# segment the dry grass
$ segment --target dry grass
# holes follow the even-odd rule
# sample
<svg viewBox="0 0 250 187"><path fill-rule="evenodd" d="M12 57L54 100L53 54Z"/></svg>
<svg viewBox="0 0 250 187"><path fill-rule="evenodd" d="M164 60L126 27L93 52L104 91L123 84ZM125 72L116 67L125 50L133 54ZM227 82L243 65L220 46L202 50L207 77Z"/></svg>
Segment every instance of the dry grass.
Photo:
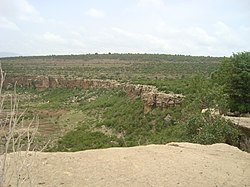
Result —
<svg viewBox="0 0 250 187"><path fill-rule="evenodd" d="M35 136L38 126L38 119L34 118L26 127L24 126L23 113L18 111L18 98L15 89L12 94L8 94L7 97L2 93L2 89L3 83L5 79L5 74L0 65L0 74L1 78L0 83L0 111L1 121L0 128L1 132L0 147L0 187L9 186L9 182L14 180L17 187L21 186L25 182L29 184L29 186L33 186L34 182L34 178L32 176L32 166L35 161L35 154L30 156L29 152L34 149L33 144ZM15 169L10 172L8 171L10 166L10 162L14 162ZM9 108L9 112L5 112L4 109L6 103L10 104ZM20 176L22 172L24 175ZM10 157L10 151L12 156ZM4 101L8 100L8 102Z"/></svg>

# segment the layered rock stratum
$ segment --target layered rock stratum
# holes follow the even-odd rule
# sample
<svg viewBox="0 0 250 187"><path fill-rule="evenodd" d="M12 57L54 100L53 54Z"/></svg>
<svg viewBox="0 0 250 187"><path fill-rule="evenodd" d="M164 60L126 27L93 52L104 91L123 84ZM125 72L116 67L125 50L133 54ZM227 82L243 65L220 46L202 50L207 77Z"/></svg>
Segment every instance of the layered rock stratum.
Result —
<svg viewBox="0 0 250 187"><path fill-rule="evenodd" d="M18 86L31 87L35 88L39 90L45 90L49 88L60 88L64 87L73 89L74 88L90 89L91 88L103 88L107 89L118 88L124 90L132 100L133 99L138 97L141 98L144 104L144 112L147 113L151 111L152 109L157 107L162 109L178 105L183 101L184 97L182 94L166 93L159 91L155 86L147 85L140 85L125 83L120 83L115 80L110 80L88 79L68 79L60 77L38 76L12 76L6 78L5 83L4 81L5 86L12 86L16 83Z"/></svg>

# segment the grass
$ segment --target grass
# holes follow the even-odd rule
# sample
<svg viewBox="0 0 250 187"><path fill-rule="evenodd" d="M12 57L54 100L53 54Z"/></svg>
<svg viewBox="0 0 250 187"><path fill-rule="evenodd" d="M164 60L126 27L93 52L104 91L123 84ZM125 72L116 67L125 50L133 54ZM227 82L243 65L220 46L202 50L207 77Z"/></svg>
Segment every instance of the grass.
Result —
<svg viewBox="0 0 250 187"><path fill-rule="evenodd" d="M161 80L181 78L186 78L195 74L204 75L209 75L218 68L219 62L222 58L208 57L199 57L179 55L156 55L124 54L104 54L102 55L79 55L34 57L1 58L1 62L4 70L8 72L8 75L32 75L61 76L69 78L78 77L86 78L109 79L113 79L122 81L153 80Z"/></svg>
<svg viewBox="0 0 250 187"><path fill-rule="evenodd" d="M123 145L121 141L118 138L114 137L109 137L100 132L90 132L85 130L85 129L80 128L76 129L76 130L66 134L63 138L59 140L56 146L50 149L50 151L78 151L82 150L95 149L121 146Z"/></svg>
<svg viewBox="0 0 250 187"><path fill-rule="evenodd" d="M234 145L238 145L240 135L237 129L233 128L231 125L219 120L214 120L210 117L204 122L204 117L198 115L203 107L215 107L218 102L217 96L220 96L220 92L217 92L212 81L204 77L195 77L183 80L179 79L151 81L153 85L160 85L159 88L168 87L168 91L175 91L179 88L181 93L186 95L185 102L180 106L163 110L155 109L148 114L144 114L142 100L139 98L131 100L124 91L117 89L91 89L87 90L79 89L68 89L64 88L50 89L40 92L29 89L25 90L23 89L19 90L19 94L27 95L31 98L34 96L34 100L25 98L23 102L30 107L26 114L27 120L31 118L34 114L38 112L41 124L46 124L45 130L40 129L40 132L47 134L51 138L53 143L49 146L48 151L78 151L82 150L112 147L134 146L152 144L165 144L169 142L183 141L190 142L206 143L225 142ZM204 130L197 134L197 131L201 126ZM45 142L40 138L40 142ZM63 110L63 114L59 112ZM166 119L167 115L170 119ZM206 124L203 128L202 124ZM50 132L46 132L48 128ZM218 127L223 126L223 129Z"/></svg>
<svg viewBox="0 0 250 187"><path fill-rule="evenodd" d="M163 110L155 109L148 114L144 114L142 100L139 98L131 100L124 91L117 89L91 89L87 90L79 89L68 89L64 88L50 89L40 92L31 89L23 90L19 90L19 94L27 95L31 98L33 94L35 99L25 99L20 103L25 102L26 106L30 106L26 115L28 121L37 111L40 118L40 122L45 130L41 127L40 132L46 134L52 139L52 144L48 146L48 151L76 151L101 148L114 147L132 146L152 144L165 144L169 142L183 141L190 142L206 143L213 142L229 142L233 145L237 145L239 135L238 131L222 121L215 121L209 118L208 123L204 127L205 130L198 134L197 131L204 122L202 121L203 117L197 117L203 107L212 106L217 102L213 101L219 93L213 91L213 85L207 78L196 77L184 80L176 79L165 81L162 80L152 82L158 85L169 85L169 92L178 88L186 95L185 102L180 106ZM39 137L40 142L47 142L41 138L48 138L49 137ZM226 128L221 130L220 125ZM216 137L212 136L215 132ZM229 135L229 138L223 138ZM170 119L166 119L167 115Z"/></svg>
<svg viewBox="0 0 250 187"><path fill-rule="evenodd" d="M127 146L144 145L153 143L158 144L167 143L173 141L183 141L184 133L183 127L179 124L175 124L174 121L170 122L166 122L164 119L169 112L157 110L147 115L143 114L143 104L140 99L132 100L123 92L119 90L105 90L95 101L89 102L83 102L78 106L89 116L93 116L93 120L87 121L82 123L74 130L69 132L59 140L57 145L49 150L52 151L76 151L90 149L103 148L117 146ZM110 130L113 134L107 134L100 132L96 132L96 130L104 128ZM95 117L99 115L99 119Z"/></svg>
<svg viewBox="0 0 250 187"><path fill-rule="evenodd" d="M239 139L239 132L223 121L215 121L210 118L203 131L199 134L195 133L202 126L204 117L197 116L200 112L202 108L212 107L216 107L216 104L224 102L220 90L215 86L210 78L210 74L216 70L222 58L202 57L197 57L178 55L173 55L108 54L104 55L55 56L41 57L25 57L0 59L5 70L11 75L35 75L58 76L69 78L81 77L82 78L114 79L123 82L128 82L138 84L147 84L156 86L160 90L166 92L182 93L186 96L185 101L181 106L163 110L155 109L148 114L144 114L142 101L138 99L133 100L129 99L125 92L117 89L106 90L104 89L88 89L90 90L58 88L46 90L41 92L32 89L22 88L18 88L18 92L24 97L20 104L21 108L28 108L26 116L27 120L37 113L41 116L41 122L48 122L49 128L58 127L61 133L55 132L53 143L49 147L48 151L78 151L83 150L119 146L131 146L153 144L163 144L174 141L183 141L207 143L222 141L235 145ZM225 134L230 135L233 142L228 141L228 138L224 138ZM54 114L61 110L66 110L61 115ZM214 134L220 135L218 139L212 136ZM186 129L193 129L191 132ZM170 119L165 118L170 115ZM222 131L220 126L224 126Z"/></svg>

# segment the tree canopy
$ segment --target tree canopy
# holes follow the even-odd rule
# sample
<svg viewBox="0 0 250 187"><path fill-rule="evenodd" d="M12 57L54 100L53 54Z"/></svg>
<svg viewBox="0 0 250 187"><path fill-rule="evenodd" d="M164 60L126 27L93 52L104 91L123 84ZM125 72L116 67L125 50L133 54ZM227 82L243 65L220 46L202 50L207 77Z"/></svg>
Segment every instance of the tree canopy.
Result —
<svg viewBox="0 0 250 187"><path fill-rule="evenodd" d="M227 58L222 62L218 72L217 79L220 83L220 84L224 86L224 91L228 96L228 105L230 110L234 112L236 112L245 113L250 112L250 52L243 52L241 53L234 54L229 58Z"/></svg>

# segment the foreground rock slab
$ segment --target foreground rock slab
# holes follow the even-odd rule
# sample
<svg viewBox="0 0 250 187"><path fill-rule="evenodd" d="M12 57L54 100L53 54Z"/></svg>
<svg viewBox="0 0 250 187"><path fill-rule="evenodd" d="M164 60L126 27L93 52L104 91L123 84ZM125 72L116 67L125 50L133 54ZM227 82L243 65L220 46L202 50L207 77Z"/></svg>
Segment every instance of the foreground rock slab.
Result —
<svg viewBox="0 0 250 187"><path fill-rule="evenodd" d="M237 148L224 144L204 145L185 143L172 143L165 145L152 145L127 148L113 148L98 150L93 150L71 153L56 152L58 153L37 153L35 160L35 164L32 172L36 186L91 186L146 186L190 186L194 187L217 186L250 186L250 154L242 151Z"/></svg>

